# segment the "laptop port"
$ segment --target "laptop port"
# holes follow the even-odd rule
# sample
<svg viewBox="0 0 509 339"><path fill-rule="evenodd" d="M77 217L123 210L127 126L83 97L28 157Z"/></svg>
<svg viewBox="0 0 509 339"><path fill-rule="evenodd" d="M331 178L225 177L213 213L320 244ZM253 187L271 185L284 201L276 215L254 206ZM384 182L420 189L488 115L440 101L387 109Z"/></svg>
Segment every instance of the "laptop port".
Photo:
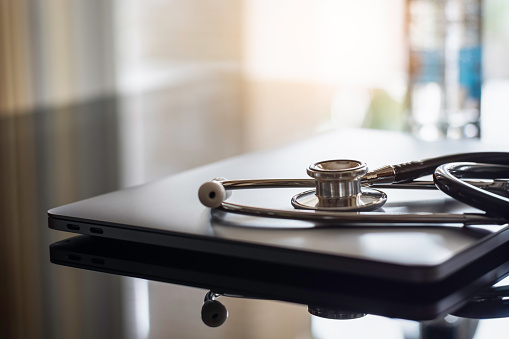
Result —
<svg viewBox="0 0 509 339"><path fill-rule="evenodd" d="M81 261L81 256L74 254L69 254L68 257L69 260L77 261Z"/></svg>
<svg viewBox="0 0 509 339"><path fill-rule="evenodd" d="M95 227L91 227L90 230L91 233L102 234L103 234L103 229L101 228Z"/></svg>
<svg viewBox="0 0 509 339"><path fill-rule="evenodd" d="M80 226L72 224L67 224L67 229L74 231L78 231L80 230Z"/></svg>

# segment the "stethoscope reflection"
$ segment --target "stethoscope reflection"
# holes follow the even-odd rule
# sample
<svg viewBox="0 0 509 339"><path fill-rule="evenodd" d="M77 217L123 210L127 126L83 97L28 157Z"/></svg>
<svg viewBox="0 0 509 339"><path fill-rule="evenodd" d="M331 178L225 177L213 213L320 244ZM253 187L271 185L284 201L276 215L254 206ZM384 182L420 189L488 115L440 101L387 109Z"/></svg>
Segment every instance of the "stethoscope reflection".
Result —
<svg viewBox="0 0 509 339"><path fill-rule="evenodd" d="M206 293L202 307L201 312L202 322L209 327L218 327L224 324L228 317L228 310L221 302L217 300L220 297L259 299L254 297L248 297L239 295L224 293L217 293L210 291ZM360 318L366 316L367 314L362 312L346 311L327 307L308 305L308 312L313 315L323 318L348 320Z"/></svg>
<svg viewBox="0 0 509 339"><path fill-rule="evenodd" d="M501 286L499 287L492 287L484 291L473 297L465 304L460 308L450 314L431 320L419 322L419 338L423 339L426 338L473 338L477 329L479 320L486 319L505 318L509 317L509 286ZM209 291L205 296L201 311L201 318L204 324L210 327L218 327L224 324L228 317L228 310L218 299L219 297L260 299L255 297L248 297L239 295ZM351 320L365 317L368 314L357 311L349 311L312 305L309 305L307 309L310 314L320 318L332 320Z"/></svg>

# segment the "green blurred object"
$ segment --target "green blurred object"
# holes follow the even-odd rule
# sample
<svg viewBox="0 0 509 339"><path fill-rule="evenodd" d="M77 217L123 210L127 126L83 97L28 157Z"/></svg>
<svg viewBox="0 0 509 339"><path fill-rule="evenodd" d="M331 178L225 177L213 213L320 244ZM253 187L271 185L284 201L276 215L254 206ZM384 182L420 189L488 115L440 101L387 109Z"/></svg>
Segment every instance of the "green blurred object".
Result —
<svg viewBox="0 0 509 339"><path fill-rule="evenodd" d="M388 130L401 131L406 130L406 120L404 114L404 103L394 99L385 89L372 89L370 92L372 98L362 127L368 128Z"/></svg>

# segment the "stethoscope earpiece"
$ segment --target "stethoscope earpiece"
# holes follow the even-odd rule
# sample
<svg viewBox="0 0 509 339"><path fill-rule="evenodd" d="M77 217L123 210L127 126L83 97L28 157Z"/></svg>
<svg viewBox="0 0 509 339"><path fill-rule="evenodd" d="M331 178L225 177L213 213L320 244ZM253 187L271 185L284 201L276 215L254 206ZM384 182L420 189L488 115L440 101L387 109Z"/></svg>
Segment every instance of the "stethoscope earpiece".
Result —
<svg viewBox="0 0 509 339"><path fill-rule="evenodd" d="M202 204L206 206L211 208L215 208L220 207L225 200L231 196L231 192L227 191L221 182L227 180L224 178L216 178L211 181L205 183L200 186L198 193L199 199Z"/></svg>
<svg viewBox="0 0 509 339"><path fill-rule="evenodd" d="M219 301L215 300L219 295L211 291L206 294L203 305L201 311L201 317L204 324L210 327L218 327L224 324L228 316L228 312L225 306Z"/></svg>
<svg viewBox="0 0 509 339"><path fill-rule="evenodd" d="M228 316L228 312L225 306L220 302L216 300L212 300L204 303L202 307L201 313L201 317L204 324L210 327L218 327L224 324Z"/></svg>

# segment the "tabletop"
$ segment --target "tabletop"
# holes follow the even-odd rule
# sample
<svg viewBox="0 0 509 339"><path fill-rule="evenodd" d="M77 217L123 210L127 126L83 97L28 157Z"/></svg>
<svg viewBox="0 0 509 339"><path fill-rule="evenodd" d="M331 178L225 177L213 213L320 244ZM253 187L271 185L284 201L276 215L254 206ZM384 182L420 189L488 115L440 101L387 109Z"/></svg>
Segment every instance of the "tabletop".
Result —
<svg viewBox="0 0 509 339"><path fill-rule="evenodd" d="M509 320L503 318L479 321L452 316L425 322L410 321L369 315L355 320L344 321L325 319L310 315L306 305L281 301L223 297L218 298L228 309L229 317L225 324L216 328L207 327L201 320L201 308L208 289L62 266L50 263L49 245L71 235L47 229L46 211L50 208L159 178L212 161L211 146L200 161L194 144L184 144L178 152L193 153L191 160L176 152L167 157L144 151L162 146L145 144L143 149L136 148L135 135L123 132L132 117L122 109L117 97L54 109L44 109L33 114L4 117L0 120L1 198L2 275L1 284L2 313L0 330L3 337L50 338L241 338L335 338L340 332L346 337L422 338L438 333L466 337L470 334L477 339L502 337ZM398 134L376 131L362 131L367 135L402 150L409 145L400 144ZM378 147L371 158L374 167L388 160L401 160L398 151L389 154ZM219 150L214 158L219 159L240 153L239 149L226 149L219 147L231 140L200 141L200 145L216 142ZM437 153L437 144L422 144L422 155ZM150 115L141 120L157 130L156 116ZM152 176L135 176L136 167ZM454 148L461 150L465 144L456 141ZM179 155L188 160L177 161ZM339 145L347 153L349 148ZM303 159L304 166L311 159Z"/></svg>

